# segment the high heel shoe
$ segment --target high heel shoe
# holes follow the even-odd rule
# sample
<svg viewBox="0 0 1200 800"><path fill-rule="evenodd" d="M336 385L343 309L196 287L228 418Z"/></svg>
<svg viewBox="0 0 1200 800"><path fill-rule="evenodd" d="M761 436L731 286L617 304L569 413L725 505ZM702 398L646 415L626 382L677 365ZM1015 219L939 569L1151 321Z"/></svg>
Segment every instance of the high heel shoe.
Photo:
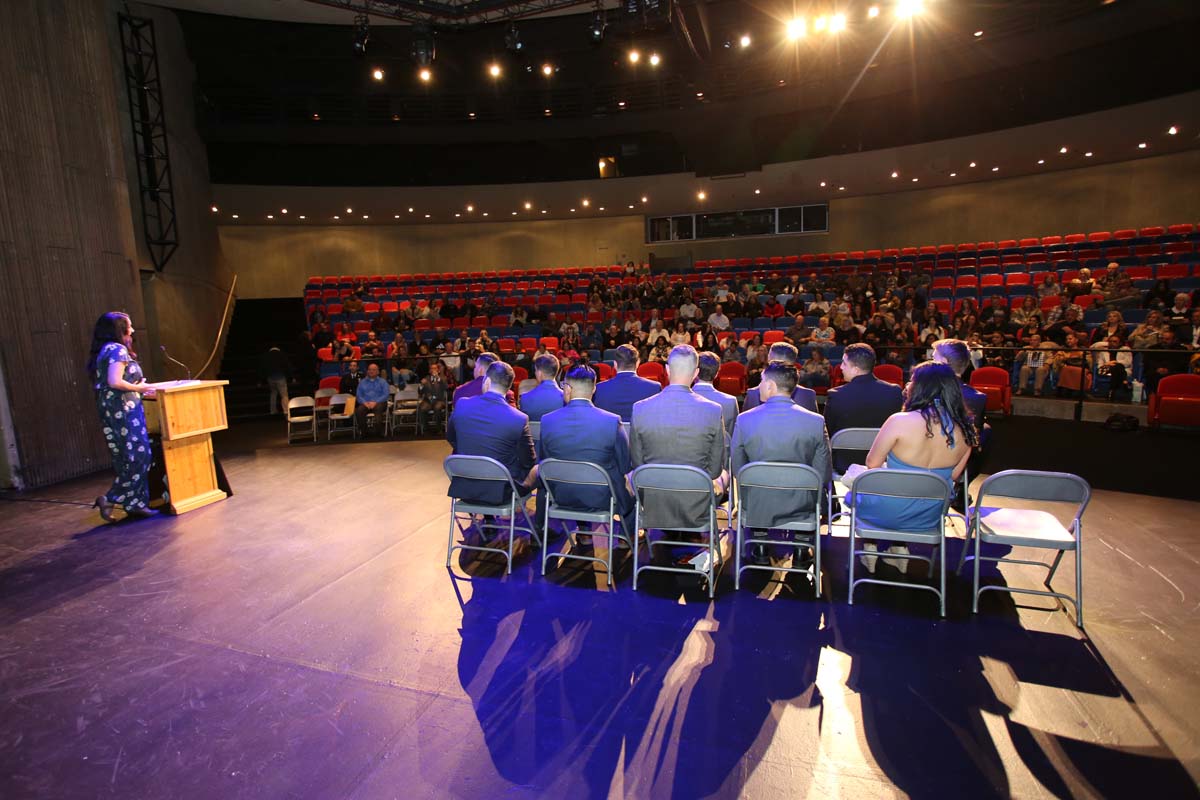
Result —
<svg viewBox="0 0 1200 800"><path fill-rule="evenodd" d="M126 517L132 519L144 519L156 517L161 515L160 511L145 506L126 510Z"/></svg>
<svg viewBox="0 0 1200 800"><path fill-rule="evenodd" d="M115 505L109 501L105 496L98 496L94 502L93 507L99 510L100 515L104 521L111 523L115 521L112 511Z"/></svg>

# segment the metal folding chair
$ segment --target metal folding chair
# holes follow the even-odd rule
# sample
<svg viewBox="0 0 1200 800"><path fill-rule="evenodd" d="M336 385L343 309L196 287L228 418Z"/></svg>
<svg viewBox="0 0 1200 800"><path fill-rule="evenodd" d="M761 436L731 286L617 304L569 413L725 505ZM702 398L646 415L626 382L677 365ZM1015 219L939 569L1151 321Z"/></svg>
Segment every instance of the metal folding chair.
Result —
<svg viewBox="0 0 1200 800"><path fill-rule="evenodd" d="M395 391L391 399L391 406L388 412L388 436L393 435L397 428L403 426L411 426L415 435L419 430L419 407L420 403L418 386L414 384Z"/></svg>
<svg viewBox="0 0 1200 800"><path fill-rule="evenodd" d="M870 449L880 429L876 428L847 428L837 432L830 438L831 475L826 494L826 499L828 506L827 525L831 535L833 523L847 512L839 512L836 516L833 511L834 500L844 501L848 490L841 482L844 474L837 471L838 452L859 454L859 458L852 463L864 463L866 454Z"/></svg>
<svg viewBox="0 0 1200 800"><path fill-rule="evenodd" d="M452 496L446 566L450 568L453 551L457 549L499 553L506 557L506 573L511 573L515 533L519 530L528 532L533 540L540 546L542 542L529 515L525 505L525 498L521 496L508 470L497 460L483 456L453 455L444 458L443 469L450 479L457 477L480 481L488 481L507 485L511 492L509 503L493 505L479 503ZM503 525L486 521L488 517L508 519L508 540L506 549L465 543L467 526L462 525L458 519L464 515L474 523L473 515L482 515L484 519L477 525L481 531L488 528L500 531L505 529ZM464 536L464 543L454 544L455 525ZM525 525L516 525L516 517L518 509L525 519Z"/></svg>
<svg viewBox="0 0 1200 800"><path fill-rule="evenodd" d="M541 422L530 420L528 423L530 430L532 439L535 444L540 440L540 430Z"/></svg>
<svg viewBox="0 0 1200 800"><path fill-rule="evenodd" d="M638 544L639 534L645 524L647 533L651 527L681 532L707 533L706 541L701 543L662 539L652 542L647 537L647 545L652 559L654 545L671 545L696 548L708 554L707 568L703 572L707 579L710 599L714 596L717 576L722 565L720 561L719 533L716 520L717 503L711 479L706 472L696 467L684 465L650 464L636 468L630 477L635 494L635 526L633 534L634 564L633 587L636 591L640 571L661 571L696 575L697 570L673 566L639 565L638 560L639 551ZM701 496L707 498L708 525L694 526L680 523L690 522L669 519L657 508L647 521L646 491L658 493L676 493L692 497Z"/></svg>
<svg viewBox="0 0 1200 800"><path fill-rule="evenodd" d="M314 394L315 406L315 427L319 429L323 421L328 425L329 404L329 400L338 393L336 388L318 388Z"/></svg>
<svg viewBox="0 0 1200 800"><path fill-rule="evenodd" d="M350 433L352 437L357 438L357 431L352 410L347 414L347 407L354 395L338 393L330 397L329 411L327 415L328 422L327 429L327 441L331 440L334 433Z"/></svg>
<svg viewBox="0 0 1200 800"><path fill-rule="evenodd" d="M289 444L298 438L310 438L315 442L317 438L316 423L315 401L314 397L294 397L289 400L287 411L287 435ZM300 410L301 414L294 414L293 410Z"/></svg>
<svg viewBox="0 0 1200 800"><path fill-rule="evenodd" d="M796 537L789 546L796 547L793 564L799 561L800 548L812 546L814 551L813 577L816 597L821 596L821 561L820 554L819 513L824 485L820 476L812 466L801 464L773 462L752 462L742 467L736 478L741 504L736 526L735 589L740 587L740 575L745 570L777 571L806 574L807 570L796 567L777 567L768 565L742 564L746 544L772 545L778 543L767 537L745 536L746 529L776 529L808 534L808 536ZM775 521L771 513L772 499L771 492L795 492L799 491L812 492L816 496L812 511L782 522Z"/></svg>
<svg viewBox="0 0 1200 800"><path fill-rule="evenodd" d="M980 594L988 590L1047 596L1070 601L1076 607L1076 625L1082 629L1082 516L1090 500L1090 485L1075 474L1042 471L1008 470L989 476L981 486L976 504L969 509L968 541L965 546L959 568L966 559L973 559L973 613L977 613ZM1048 568L1048 574L1044 582L1046 591L994 585L980 586L980 561L1022 564ZM1065 528L1054 514L1040 509L990 507L984 504L987 496L1017 500L1070 503L1075 505L1070 526ZM1057 550L1052 564L1032 560L985 556L981 554L981 543ZM1068 549L1075 552L1075 597L1053 591L1051 582L1064 554ZM974 554L967 555L970 538L974 539Z"/></svg>
<svg viewBox="0 0 1200 800"><path fill-rule="evenodd" d="M607 581L609 586L613 585L614 549L617 540L622 541L632 549L630 538L618 529L615 520L615 491L607 472L596 463L553 459L546 459L539 464L539 479L546 494L545 517L543 524L543 541L549 542L549 524L551 519L556 519L605 525L607 532L607 560L595 556L575 555L568 551L551 554L548 546L542 549L542 574L546 575L546 565L548 560L555 557L559 558L558 567L566 559L589 561L604 564L607 572ZM553 484L569 484L577 486L604 487L608 490L609 501L607 509L583 509L563 506L555 499ZM570 534L569 542L573 547L579 534L596 537L596 531L586 532L575 531Z"/></svg>
<svg viewBox="0 0 1200 800"><path fill-rule="evenodd" d="M848 602L852 605L856 586L865 583L914 588L930 591L938 595L941 617L945 616L946 603L945 534L946 515L952 492L951 484L936 474L918 470L881 469L863 471L853 482L852 491L855 497L851 512L849 551L849 583ZM856 539L879 540L932 545L934 549L932 558L914 554L888 554L889 558L927 561L933 570L933 561L938 560L939 580L938 588L926 584L898 581L885 581L872 578L854 579L855 565L858 555L878 555L874 552L856 549ZM925 500L941 503L936 528L922 531L901 531L875 526L862 520L857 512L863 498L870 496L911 500Z"/></svg>

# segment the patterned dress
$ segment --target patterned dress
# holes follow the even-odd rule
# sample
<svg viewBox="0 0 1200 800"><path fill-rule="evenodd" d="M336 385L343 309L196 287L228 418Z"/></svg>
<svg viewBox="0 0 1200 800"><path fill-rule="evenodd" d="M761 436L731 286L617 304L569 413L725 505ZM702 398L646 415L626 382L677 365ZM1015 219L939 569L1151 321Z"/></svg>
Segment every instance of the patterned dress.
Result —
<svg viewBox="0 0 1200 800"><path fill-rule="evenodd" d="M121 505L127 510L145 508L149 501L148 473L152 463L152 455L141 395L135 392L121 392L108 387L107 376L110 363L125 362L125 380L136 384L144 379L139 363L133 360L126 346L113 341L101 348L93 374L93 387L96 393L96 404L117 476L106 496L110 502Z"/></svg>

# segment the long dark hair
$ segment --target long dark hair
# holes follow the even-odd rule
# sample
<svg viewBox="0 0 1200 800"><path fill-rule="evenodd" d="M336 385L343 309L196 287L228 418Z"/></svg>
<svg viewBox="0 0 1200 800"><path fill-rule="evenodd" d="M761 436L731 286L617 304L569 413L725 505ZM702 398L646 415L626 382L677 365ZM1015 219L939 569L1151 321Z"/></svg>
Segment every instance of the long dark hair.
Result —
<svg viewBox="0 0 1200 800"><path fill-rule="evenodd" d="M96 367L99 354L105 345L113 342L122 343L125 336L131 328L131 322L129 316L123 312L107 312L99 317L95 324L89 358L87 364L87 370L90 375ZM136 358L136 354L131 353L131 357Z"/></svg>
<svg viewBox="0 0 1200 800"><path fill-rule="evenodd" d="M936 422L950 449L955 446L954 430L956 425L962 428L968 447L978 447L978 433L964 403L961 384L953 369L946 365L927 361L914 367L905 396L903 411L918 411L925 420L927 438L935 437L934 426Z"/></svg>

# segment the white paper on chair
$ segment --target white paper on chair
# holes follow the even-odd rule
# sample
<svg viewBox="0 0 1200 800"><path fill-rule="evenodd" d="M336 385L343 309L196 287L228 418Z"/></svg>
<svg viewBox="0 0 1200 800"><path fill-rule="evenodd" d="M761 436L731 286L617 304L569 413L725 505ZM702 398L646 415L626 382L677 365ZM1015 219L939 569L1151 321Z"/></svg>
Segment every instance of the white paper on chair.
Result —
<svg viewBox="0 0 1200 800"><path fill-rule="evenodd" d="M855 463L857 464L851 464L843 474L840 482L849 489L853 484L857 477L869 469L864 465Z"/></svg>

